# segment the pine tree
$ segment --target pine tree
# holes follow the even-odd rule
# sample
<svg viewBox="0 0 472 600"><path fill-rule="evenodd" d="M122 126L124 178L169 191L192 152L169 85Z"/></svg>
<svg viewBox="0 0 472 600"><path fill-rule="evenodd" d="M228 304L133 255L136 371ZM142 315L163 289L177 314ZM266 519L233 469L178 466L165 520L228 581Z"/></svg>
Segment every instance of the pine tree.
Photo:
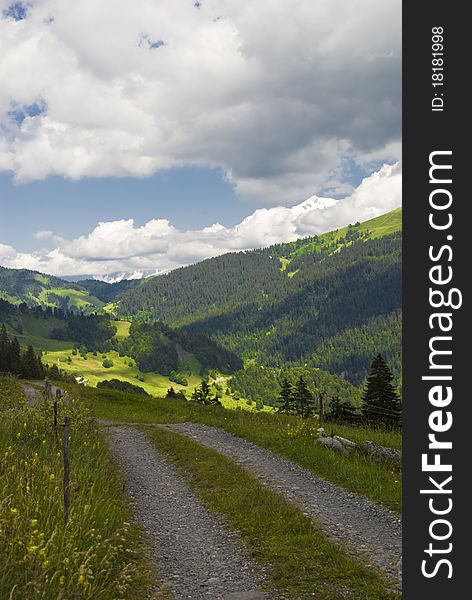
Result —
<svg viewBox="0 0 472 600"><path fill-rule="evenodd" d="M313 396L310 392L304 379L301 375L295 387L293 397L293 401L296 407L297 414L307 419L313 416L315 409L315 402Z"/></svg>
<svg viewBox="0 0 472 600"><path fill-rule="evenodd" d="M296 412L296 406L294 400L293 391L293 387L285 376L282 383L281 390L279 396L276 401L276 405L278 412L289 413Z"/></svg>
<svg viewBox="0 0 472 600"><path fill-rule="evenodd" d="M334 421L338 421L348 423L355 423L359 418L356 412L356 408L350 401L346 400L341 400L337 395L332 398L330 405L330 410L329 419Z"/></svg>
<svg viewBox="0 0 472 600"><path fill-rule="evenodd" d="M401 423L401 406L399 398L395 388L392 383L393 377L391 370L379 353L374 359L371 366L371 372L367 379L367 383L362 397L363 403L362 412L363 416L368 422L380 424L389 427L399 426Z"/></svg>
<svg viewBox="0 0 472 600"><path fill-rule="evenodd" d="M205 405L221 405L221 403L216 395L212 396L211 388L205 380L202 380L200 386L196 387L192 396L192 400Z"/></svg>
<svg viewBox="0 0 472 600"><path fill-rule="evenodd" d="M32 346L30 344L27 349L24 353L21 358L21 377L28 379L38 379L43 377L43 371L41 363Z"/></svg>
<svg viewBox="0 0 472 600"><path fill-rule="evenodd" d="M21 352L20 345L16 336L10 343L9 353L10 355L10 372L16 375L19 375L21 371Z"/></svg>
<svg viewBox="0 0 472 600"><path fill-rule="evenodd" d="M9 347L10 345L8 336L5 325L3 324L0 330L0 372L5 373L10 371L10 366Z"/></svg>

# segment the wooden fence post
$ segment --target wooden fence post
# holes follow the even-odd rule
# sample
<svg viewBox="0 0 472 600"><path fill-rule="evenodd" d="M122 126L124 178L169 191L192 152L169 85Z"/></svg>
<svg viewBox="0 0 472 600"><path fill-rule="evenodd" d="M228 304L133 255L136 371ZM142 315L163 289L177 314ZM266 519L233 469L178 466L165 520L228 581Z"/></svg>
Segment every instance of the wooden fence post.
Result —
<svg viewBox="0 0 472 600"><path fill-rule="evenodd" d="M50 399L51 397L51 392L52 392L50 380L46 378L45 383L45 394L47 399Z"/></svg>
<svg viewBox="0 0 472 600"><path fill-rule="evenodd" d="M69 520L70 500L70 474L69 451L69 435L71 419L69 416L65 416L63 427L63 462L64 466L63 479L64 508L64 522L66 526Z"/></svg>

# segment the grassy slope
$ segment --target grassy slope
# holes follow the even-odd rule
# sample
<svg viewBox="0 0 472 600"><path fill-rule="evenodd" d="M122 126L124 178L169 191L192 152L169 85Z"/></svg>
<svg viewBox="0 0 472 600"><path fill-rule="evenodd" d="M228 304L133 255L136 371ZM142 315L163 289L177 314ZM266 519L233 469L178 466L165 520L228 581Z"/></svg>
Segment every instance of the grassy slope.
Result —
<svg viewBox="0 0 472 600"><path fill-rule="evenodd" d="M78 290L71 288L44 288L38 296L38 299L41 304L51 306L55 304L48 299L49 294L55 294L62 297L69 297L71 303L78 308L83 309L89 306L97 307L98 308L103 306L103 302L92 296L85 290Z"/></svg>
<svg viewBox="0 0 472 600"><path fill-rule="evenodd" d="M98 308L105 304L97 298L93 296L85 289L76 284L72 284L60 278L24 269L17 270L0 267L0 287L3 289L0 292L0 297L16 305L26 301L31 304L40 304L48 306L54 306L54 303L49 300L48 295L53 294L64 297L68 296L71 304L79 308L88 308L86 307Z"/></svg>
<svg viewBox="0 0 472 600"><path fill-rule="evenodd" d="M274 492L267 489L241 467L229 459L212 450L204 448L192 440L171 432L143 429L158 448L165 453L189 479L190 484L198 496L209 509L219 513L231 529L240 532L253 558L259 562L268 576L268 586L275 587L290 598L316 597L325 600L332 600L349 597L377 599L397 598L396 594L391 593L382 577L352 557L342 548L330 542L323 533L301 511Z"/></svg>
<svg viewBox="0 0 472 600"><path fill-rule="evenodd" d="M139 370L134 360L129 357L120 357L118 353L113 351L95 356L89 352L85 361L80 355L72 355L72 345L65 342L66 346L62 349L50 351L43 356L43 362L48 365L57 364L60 369L76 377L86 377L89 386L96 386L98 382L115 378L141 387L152 396L164 397L171 386L177 391L183 391L189 398L195 387L200 384L201 378L197 375L186 375L188 385L184 386L171 381L168 377L154 373L144 373ZM246 404L245 400L236 401L224 392L222 402L226 408L242 407L251 410L255 410L255 406ZM104 355L113 362L113 366L109 368L103 367ZM71 363L67 362L70 357Z"/></svg>
<svg viewBox="0 0 472 600"><path fill-rule="evenodd" d="M352 228L362 234L366 234L369 238L376 239L402 230L402 209L398 208L386 214L364 222L359 225ZM299 246L293 253L289 253L289 256L295 256L309 252L319 250L323 247L342 237L345 237L349 229L348 227L344 227L337 230L325 233L318 236L317 242L308 242L307 244Z"/></svg>
<svg viewBox="0 0 472 600"><path fill-rule="evenodd" d="M44 401L32 407L25 404L19 383L15 380L0 378L0 486L2 493L0 504L0 554L2 561L0 572L0 597L27 600L58 598L76 598L100 600L147 598L149 571L144 559L140 531L134 526L130 526L131 514L122 491L122 482L107 451L102 434L77 403L67 408L67 413L73 417L70 435L71 463L71 513L67 529L63 523L62 478L63 470L60 440L55 440L52 425L52 406ZM59 404L59 419L63 419L65 405Z"/></svg>
<svg viewBox="0 0 472 600"><path fill-rule="evenodd" d="M22 315L21 320L21 329L18 328L18 324L14 323L11 326L7 324L7 330L10 336L16 336L21 346L32 345L37 351L63 351L71 347L71 343L57 340L51 339L51 333L54 329L63 327L63 322L53 317L47 319L37 318L30 315Z"/></svg>
<svg viewBox="0 0 472 600"><path fill-rule="evenodd" d="M126 339L129 335L130 328L132 324L128 321L115 320L113 323L117 330L117 332L114 336L120 341Z"/></svg>
<svg viewBox="0 0 472 600"><path fill-rule="evenodd" d="M170 381L168 377L152 373L144 373L139 370L134 360L129 357L120 357L117 352L109 352L103 355L113 361L113 367L107 368L103 367L103 359L100 353L96 356L89 353L86 361L79 355L72 354L75 343L50 339L51 333L55 328L63 327L63 322L53 317L46 319L23 315L21 321L23 333L19 333L15 328L7 325L7 330L10 336L16 336L22 346L32 345L35 349L44 353L43 362L48 365L56 364L61 369L74 376L82 376L88 379L90 385L96 386L98 382L108 379L116 378L142 387L150 394L156 396L164 396L171 385L177 391L183 390L189 398L196 385L200 383L200 377L196 375L187 375L188 386L183 386ZM120 340L124 339L128 336L131 323L126 321L117 320L112 322L117 329L116 337ZM255 409L243 401L237 402L224 392L222 401L226 407L233 408L243 406L249 410ZM222 377L224 391L227 378ZM67 362L70 357L71 363Z"/></svg>
<svg viewBox="0 0 472 600"><path fill-rule="evenodd" d="M293 416L202 406L194 402L139 397L112 391L83 388L78 392L93 414L98 418L114 421L150 423L195 422L223 428L227 431L251 441L278 453L308 469L316 475L331 481L353 492L364 495L397 511L401 511L401 473L364 456L355 455L342 456L316 444L313 438L317 423L309 423ZM399 447L402 434L334 426L334 433L360 441L369 439L385 445Z"/></svg>

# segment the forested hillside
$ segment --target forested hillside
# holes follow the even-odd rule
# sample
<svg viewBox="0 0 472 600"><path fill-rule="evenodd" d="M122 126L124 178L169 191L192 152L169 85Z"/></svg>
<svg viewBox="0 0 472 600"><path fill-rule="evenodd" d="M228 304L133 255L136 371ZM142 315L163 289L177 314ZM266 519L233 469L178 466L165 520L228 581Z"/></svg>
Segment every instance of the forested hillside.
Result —
<svg viewBox="0 0 472 600"><path fill-rule="evenodd" d="M6 327L6 331L24 347L31 345L38 351L59 351L67 347L86 358L88 352L96 353L117 352L123 357L132 357L142 372L169 375L173 372L184 372L188 374L203 374L212 369L228 374L242 368L243 364L239 356L229 350L222 348L217 342L202 334L173 329L161 322L145 323L136 321L131 324L126 335L121 336L117 335L117 329L120 324L105 313L79 314L56 308L38 306L31 308L24 304L16 306L0 298L0 323Z"/></svg>
<svg viewBox="0 0 472 600"><path fill-rule="evenodd" d="M276 368L315 368L338 375L357 386L366 378L373 356L381 352L393 370L396 384L401 384L401 208L375 219L316 236L257 250L231 253L141 281L123 281L114 285L89 279L74 285L58 278L26 270L0 269L0 297L11 304L3 306L3 319L20 342L44 350L55 349L50 340L70 342L89 351L116 351L135 360L141 371L168 375L172 372L203 373L212 368L228 374L252 364ZM133 322L122 330L123 321L113 321L111 314ZM115 336L117 326L126 334Z"/></svg>
<svg viewBox="0 0 472 600"><path fill-rule="evenodd" d="M161 374L168 375L173 371L196 373L200 374L212 369L216 369L224 373L231 373L243 366L242 360L234 353L221 347L214 341L202 334L194 333L189 333L179 330L172 329L160 322L152 323L133 322L129 332L129 336L118 345L119 352L135 359L140 370L144 372L152 371Z"/></svg>
<svg viewBox="0 0 472 600"><path fill-rule="evenodd" d="M29 306L58 307L64 310L90 311L97 310L104 303L80 285L66 281L56 277L25 269L9 269L0 266L0 298L14 304L25 303Z"/></svg>
<svg viewBox="0 0 472 600"><path fill-rule="evenodd" d="M114 283L108 283L103 281L92 279L80 280L80 287L85 289L93 296L105 303L111 303L117 300L118 297L125 292L137 288L143 281L138 279L130 280L124 280Z"/></svg>
<svg viewBox="0 0 472 600"><path fill-rule="evenodd" d="M400 373L401 333L401 211L397 210L367 223L359 224L313 238L254 251L228 254L145 281L137 288L121 296L119 313L141 319L157 319L188 332L210 335L224 347L246 358L267 366L281 367L288 362L310 364L342 375L357 385L365 378L373 355L378 352L385 354L394 369L397 381Z"/></svg>
<svg viewBox="0 0 472 600"><path fill-rule="evenodd" d="M291 385L295 385L299 377L303 377L316 402L319 398L319 394L323 392L328 402L326 409L330 409L329 403L336 399L342 402L348 402L357 407L361 405L361 395L359 389L341 377L332 374L322 370L305 367L287 367L279 369L266 368L262 366L252 365L234 374L230 381L230 387L232 392L255 402L274 406L281 390L281 384L285 377Z"/></svg>

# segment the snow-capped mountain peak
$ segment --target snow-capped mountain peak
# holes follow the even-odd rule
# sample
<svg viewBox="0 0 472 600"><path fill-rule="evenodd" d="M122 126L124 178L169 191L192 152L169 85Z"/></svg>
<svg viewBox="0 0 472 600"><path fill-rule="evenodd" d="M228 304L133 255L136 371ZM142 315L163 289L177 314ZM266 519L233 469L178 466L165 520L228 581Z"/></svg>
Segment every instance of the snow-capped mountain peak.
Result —
<svg viewBox="0 0 472 600"><path fill-rule="evenodd" d="M95 276L95 279L106 282L111 284L120 282L126 280L135 280L144 279L151 276L164 274L167 270L162 270L140 271L136 270L131 272L119 272L101 276Z"/></svg>
<svg viewBox="0 0 472 600"><path fill-rule="evenodd" d="M325 197L321 197L313 195L301 203L292 207L291 210L295 215L301 214L313 210L322 210L330 207L335 205L338 201L334 199Z"/></svg>

